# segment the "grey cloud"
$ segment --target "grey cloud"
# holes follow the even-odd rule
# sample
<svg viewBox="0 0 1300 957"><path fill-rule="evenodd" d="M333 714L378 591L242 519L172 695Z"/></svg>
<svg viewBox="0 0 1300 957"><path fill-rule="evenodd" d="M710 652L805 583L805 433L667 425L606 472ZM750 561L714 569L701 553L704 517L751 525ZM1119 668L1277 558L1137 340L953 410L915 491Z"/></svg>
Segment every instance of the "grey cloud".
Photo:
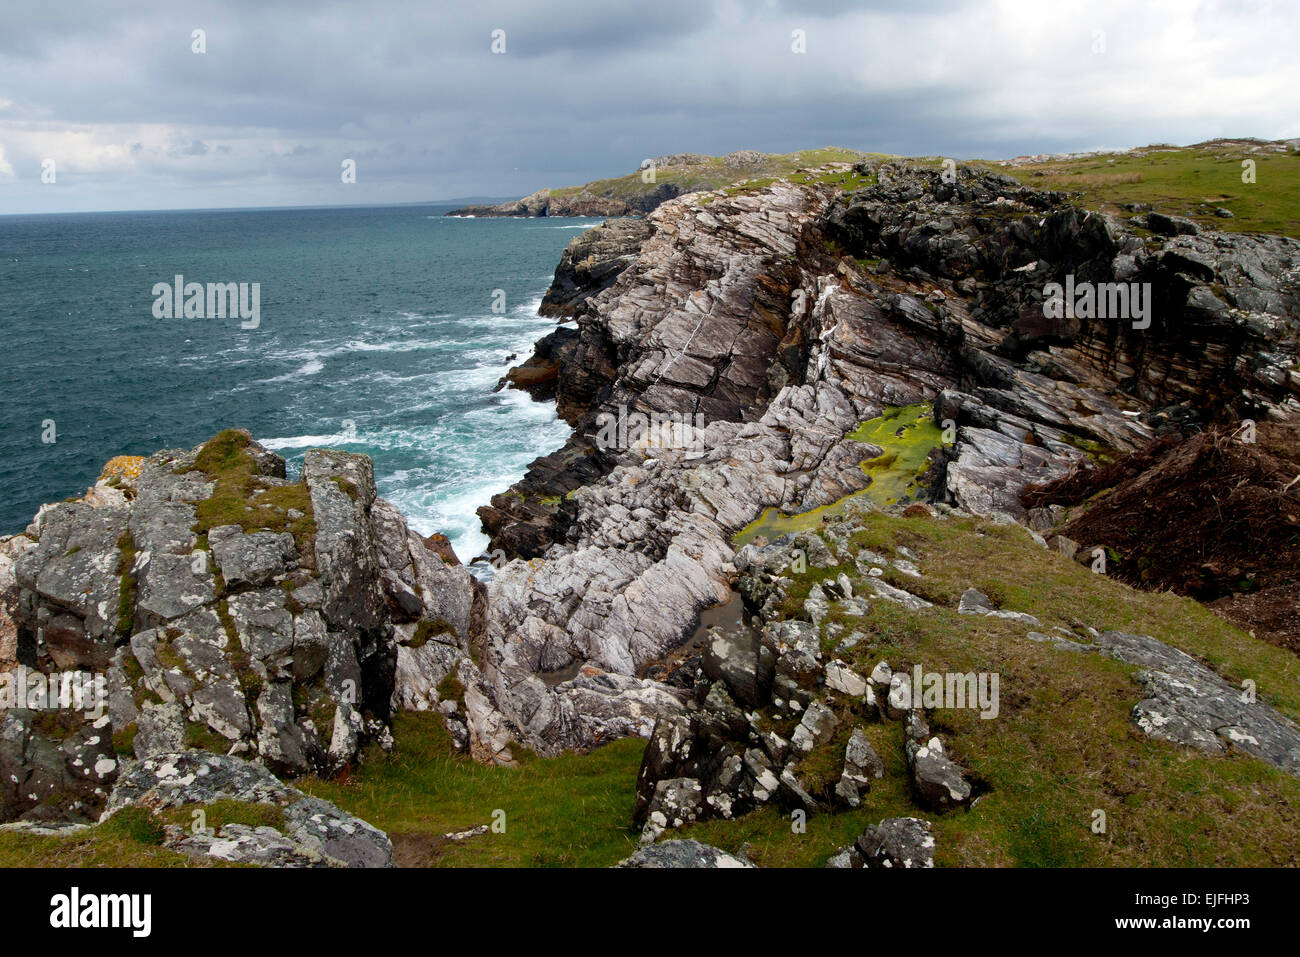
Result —
<svg viewBox="0 0 1300 957"><path fill-rule="evenodd" d="M80 1L37 9L12 7L0 14L0 145L16 176L0 180L0 209L40 209L52 202L214 205L339 201L338 162L356 158L360 175L349 199L419 200L449 195L507 195L629 172L646 156L677 152L780 151L827 145L962 158L1202 139L1225 132L1297 136L1297 69L1287 41L1300 23L1300 11L1279 3L1190 4L1175 30L1149 10L1105 0L1077 9L1045 4L980 5L967 0L836 2L832 0L662 0L649 4L485 0L467 4L226 0L169 3ZM41 156L59 153L61 180L77 190L43 191L36 185ZM1110 52L1102 59L1088 53L1092 28L1107 29ZM790 52L791 25L808 30L808 55ZM190 52L190 30L207 30L207 54ZM491 54L491 30L506 30L507 54ZM1181 71L1204 84L1198 97Z"/></svg>

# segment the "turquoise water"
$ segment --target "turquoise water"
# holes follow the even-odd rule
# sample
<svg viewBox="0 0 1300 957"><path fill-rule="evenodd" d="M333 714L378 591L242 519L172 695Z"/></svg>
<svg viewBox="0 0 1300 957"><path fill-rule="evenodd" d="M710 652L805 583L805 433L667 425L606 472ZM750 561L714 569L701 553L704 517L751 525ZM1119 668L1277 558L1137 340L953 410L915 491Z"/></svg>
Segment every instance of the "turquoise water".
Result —
<svg viewBox="0 0 1300 957"><path fill-rule="evenodd" d="M196 445L224 427L241 426L296 465L309 447L329 446L372 455L380 494L399 505L419 532L448 534L463 559L478 554L486 543L473 510L521 476L529 461L560 446L568 431L549 404L534 403L516 391L491 392L513 353L526 358L534 341L555 326L535 313L566 243L594 220L446 219L441 206L93 214L0 217L0 386L0 535L22 530L41 503L83 493L109 457ZM172 282L177 273L189 281L260 283L260 325L245 330L235 318L155 319L153 285ZM493 310L497 289L505 291L504 312ZM47 419L54 422L55 442L45 443Z"/></svg>

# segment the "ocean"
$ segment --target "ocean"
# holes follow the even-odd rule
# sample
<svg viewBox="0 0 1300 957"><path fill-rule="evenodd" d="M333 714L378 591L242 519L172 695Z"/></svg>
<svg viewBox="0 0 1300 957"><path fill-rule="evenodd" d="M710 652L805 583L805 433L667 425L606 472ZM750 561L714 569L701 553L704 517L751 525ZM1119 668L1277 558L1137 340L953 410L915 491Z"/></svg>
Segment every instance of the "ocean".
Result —
<svg viewBox="0 0 1300 957"><path fill-rule="evenodd" d="M461 560L470 560L487 546L474 510L521 477L531 459L560 447L569 432L549 403L537 403L515 390L491 391L513 360L529 356L533 342L555 326L536 312L566 243L597 220L448 218L448 205L0 216L0 385L0 535L21 531L41 504L84 493L110 457L197 445L225 427L241 427L287 458L293 475L308 448L326 446L371 455L379 493L399 507L418 532L448 534ZM192 283L242 283L246 306L256 293L256 317L157 318L175 312L160 305L179 276Z"/></svg>

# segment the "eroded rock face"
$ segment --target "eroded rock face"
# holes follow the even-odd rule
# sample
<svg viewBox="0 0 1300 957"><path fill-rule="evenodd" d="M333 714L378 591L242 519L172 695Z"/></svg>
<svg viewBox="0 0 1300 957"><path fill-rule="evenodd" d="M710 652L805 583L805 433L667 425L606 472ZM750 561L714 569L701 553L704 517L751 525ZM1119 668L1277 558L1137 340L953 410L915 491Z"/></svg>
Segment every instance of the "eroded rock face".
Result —
<svg viewBox="0 0 1300 957"><path fill-rule="evenodd" d="M647 217L637 250L610 285L577 303L577 332L550 346L548 391L576 432L563 449L536 462L524 480L480 511L495 547L526 560L503 569L492 583L483 670L495 704L528 743L544 752L591 745L616 727L644 727L651 689L609 696L604 719L582 722L570 708L574 690L533 677L585 667L632 677L680 644L701 609L722 599L737 570L730 536L770 506L793 512L834 502L866 484L859 463L879 451L846 435L888 406L930 401L952 440L934 474L933 497L971 513L1030 521L1019 495L1026 485L1064 474L1092 448L1138 449L1175 405L1193 419L1300 409L1284 343L1297 329L1300 243L1287 239L1198 233L1144 238L1131 223L1074 208L1061 195L1026 189L1007 177L964 169L948 184L939 170L886 163L862 166L879 184L846 196L821 187L779 182L761 189L696 194L666 202ZM1079 282L1150 283L1150 326L1124 318L1045 317L1044 287L1069 275ZM702 415L693 443L664 449L633 441L612 449L600 440L600 418L636 413ZM875 581L864 600L922 600ZM556 295L571 293L568 269Z"/></svg>
<svg viewBox="0 0 1300 957"><path fill-rule="evenodd" d="M38 666L109 668L116 726L137 725L136 754L169 748L195 724L280 768L342 767L369 738L382 740L390 706L439 710L456 740L481 759L510 762L512 739L547 755L653 729L657 720L730 721L757 700L814 716L824 688L901 719L886 685L825 662L815 628L835 601L862 612L880 600L924 610L926 599L869 576L852 596L829 582L804 603L809 622L768 622L758 641L736 639L744 667L713 662L707 699L697 701L689 680L672 686L643 677L676 651L703 609L726 600L740 572L761 572L762 547L736 552L731 536L769 508L801 512L862 490L869 480L859 464L883 450L848 435L887 406L929 402L952 439L933 471L931 497L969 512L1034 522L1019 502L1024 485L1062 474L1096 445L1129 451L1147 442L1158 420L1297 411L1293 357L1300 244L1289 240L1178 231L1155 238L999 176L962 169L951 184L936 170L871 164L878 184L850 195L789 183L682 197L660 204L644 221L578 239L556 290L578 325L549 340L535 383L575 428L571 439L480 512L496 546L517 557L484 589L433 553L375 493L368 460L335 452L309 453L299 485L316 530L288 547L286 529L211 523L201 544L197 508L215 494L216 478L194 468L198 450L155 455L135 479L41 511L27 534L0 545L0 599L13 605L15 654ZM799 721L800 741L749 742L712 766L676 769L669 776L697 781L708 804L717 780L745 778L754 793L807 805L809 795L787 769L789 748L822 744L826 729ZM1080 281L1151 283L1151 325L1090 317L1046 318L1042 289L1070 274ZM601 423L654 413L687 417L691 428L658 445L625 428L611 445ZM278 495L291 488L279 457L250 445L259 484ZM781 588L770 575L746 574L749 611L768 607ZM810 536L805 558L823 567L843 558L841 542ZM971 599L967 611L998 613ZM537 213L548 196L523 202Z"/></svg>
<svg viewBox="0 0 1300 957"><path fill-rule="evenodd" d="M107 700L81 708L13 709L3 718L4 818L85 820L97 813L122 764L193 747L253 759L282 775L335 772L358 759L368 743L389 744L388 722L393 706L439 711L456 741L470 749L468 694L485 701L485 687L469 652L482 615L482 591L464 567L449 564L428 548L392 506L376 497L371 462L364 456L320 450L309 451L299 483L286 481L283 461L238 432L226 432L196 450L159 452L128 477L119 475L94 487L82 500L44 507L30 529L0 546L0 620L14 631L8 666L17 658L43 676L79 670L102 677ZM240 468L240 495L217 491L230 467Z"/></svg>
<svg viewBox="0 0 1300 957"><path fill-rule="evenodd" d="M572 240L563 253L552 284L548 290L539 309L540 315L571 316L579 303L611 285L621 271L631 263L643 240L651 233L650 225L641 218L609 219Z"/></svg>
<svg viewBox="0 0 1300 957"><path fill-rule="evenodd" d="M520 199L492 205L472 205L454 210L446 215L454 216L495 217L619 217L647 213L661 203L681 194L682 188L676 184L665 182L651 189L625 199L591 194L582 189L574 194L565 193L555 194L551 189L543 189Z"/></svg>
<svg viewBox="0 0 1300 957"><path fill-rule="evenodd" d="M111 721L106 714L95 720L57 711L14 708L0 717L0 813L5 821L19 818L40 823L89 822L96 818L119 771L119 756L114 752Z"/></svg>

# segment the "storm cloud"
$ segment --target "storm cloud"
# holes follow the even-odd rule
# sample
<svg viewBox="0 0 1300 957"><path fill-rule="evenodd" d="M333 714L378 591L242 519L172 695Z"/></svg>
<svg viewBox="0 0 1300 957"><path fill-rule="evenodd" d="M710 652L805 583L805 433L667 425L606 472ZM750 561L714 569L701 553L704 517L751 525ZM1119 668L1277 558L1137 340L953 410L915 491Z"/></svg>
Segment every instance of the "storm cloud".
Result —
<svg viewBox="0 0 1300 957"><path fill-rule="evenodd" d="M423 201L458 196L509 196L633 171L643 158L675 152L783 151L831 144L884 152L973 158L1204 140L1219 136L1300 136L1300 68L1293 54L1300 36L1300 4L1263 0L1028 2L890 2L667 0L646 4L571 0L456 3L215 0L206 3L72 0L54 5L9 5L0 15L0 212ZM341 182L341 165L355 160L356 184ZM193 52L195 30L203 31L205 53ZM54 169L54 183L42 183L42 168Z"/></svg>

